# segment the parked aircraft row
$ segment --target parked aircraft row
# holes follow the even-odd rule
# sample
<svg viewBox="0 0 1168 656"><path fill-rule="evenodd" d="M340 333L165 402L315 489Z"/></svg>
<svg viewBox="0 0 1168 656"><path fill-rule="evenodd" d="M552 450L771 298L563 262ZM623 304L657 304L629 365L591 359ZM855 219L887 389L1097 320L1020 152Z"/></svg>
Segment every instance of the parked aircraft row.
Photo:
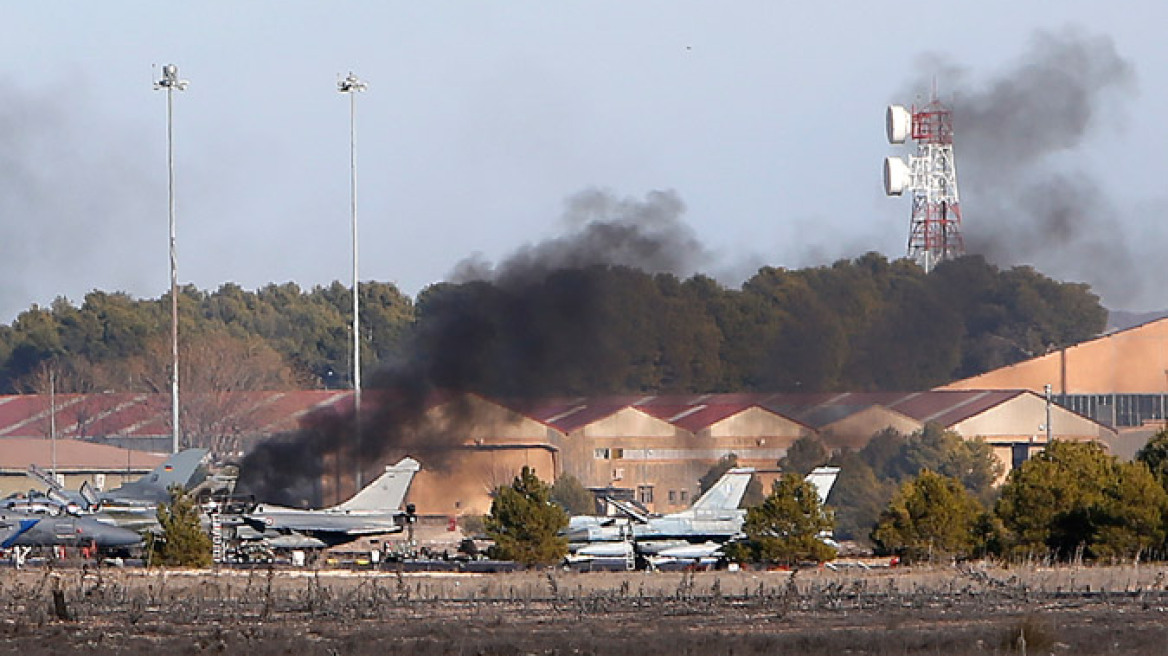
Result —
<svg viewBox="0 0 1168 656"><path fill-rule="evenodd" d="M643 512L631 504L611 499L606 500L619 514L612 516L572 516L564 533L569 541L570 555L569 562L585 562L602 559L624 559L630 562L639 557L653 563L715 559L720 556L722 547L729 542L744 537L742 532L746 511L739 506L754 472L754 468L734 468L729 470L688 509L667 515L654 515ZM815 488L821 505L825 502L839 472L839 467L818 467L805 478Z"/></svg>
<svg viewBox="0 0 1168 656"><path fill-rule="evenodd" d="M128 548L142 543L142 531L157 530L156 510L158 503L168 500L172 486L191 487L207 453L204 449L188 449L172 456L148 474L107 492L95 491L86 484L78 491L65 490L52 476L35 469L30 473L48 486L48 492L9 497L0 502L0 550L38 546L88 546L106 550ZM746 512L738 507L755 470L739 467L728 471L687 510L665 515L651 514L630 503L607 499L618 514L611 516L573 516L563 534L569 538L572 562L611 558L690 561L716 558L726 543L741 538ZM325 549L367 537L400 533L416 519L412 505L401 508L420 463L408 457L386 468L384 473L344 503L315 511L249 502L230 511L212 504L206 509L217 516L209 525L228 534L235 545L262 545L266 549ZM821 466L806 476L818 492L821 503L826 499L840 469Z"/></svg>

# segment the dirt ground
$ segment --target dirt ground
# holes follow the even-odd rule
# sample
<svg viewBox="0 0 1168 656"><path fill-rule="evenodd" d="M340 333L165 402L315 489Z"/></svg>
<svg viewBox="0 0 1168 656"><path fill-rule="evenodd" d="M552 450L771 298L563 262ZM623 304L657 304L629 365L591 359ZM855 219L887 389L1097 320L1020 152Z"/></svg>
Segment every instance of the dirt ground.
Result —
<svg viewBox="0 0 1168 656"><path fill-rule="evenodd" d="M86 652L92 654L364 654L814 654L1168 654L1168 567L1001 568L976 566L906 569L824 568L786 572L570 573L558 570L504 574L424 574L262 569L194 572L122 569L0 569L0 652L29 656Z"/></svg>

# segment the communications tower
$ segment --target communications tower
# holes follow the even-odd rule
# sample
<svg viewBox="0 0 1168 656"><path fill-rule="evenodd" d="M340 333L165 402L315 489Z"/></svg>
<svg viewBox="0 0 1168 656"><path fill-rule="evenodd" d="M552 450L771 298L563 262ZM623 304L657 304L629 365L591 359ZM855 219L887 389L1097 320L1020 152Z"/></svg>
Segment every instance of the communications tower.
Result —
<svg viewBox="0 0 1168 656"><path fill-rule="evenodd" d="M961 228L961 215L954 156L952 110L937 99L935 93L933 99L924 107L908 109L898 104L887 107L886 120L887 137L891 144L902 144L909 138L917 143L917 154L909 156L907 162L899 157L886 157L884 164L883 176L886 195L899 196L908 190L912 196L912 211L907 255L929 272L937 263L965 255Z"/></svg>

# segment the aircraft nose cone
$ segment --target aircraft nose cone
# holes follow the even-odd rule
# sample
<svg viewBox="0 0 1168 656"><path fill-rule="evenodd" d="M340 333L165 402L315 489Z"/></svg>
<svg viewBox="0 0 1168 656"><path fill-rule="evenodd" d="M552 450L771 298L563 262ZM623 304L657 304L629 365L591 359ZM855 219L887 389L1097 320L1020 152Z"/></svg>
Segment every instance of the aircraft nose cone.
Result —
<svg viewBox="0 0 1168 656"><path fill-rule="evenodd" d="M130 530L117 527L108 527L101 532L97 537L96 541L99 546L110 547L125 547L138 545L144 541L138 533Z"/></svg>

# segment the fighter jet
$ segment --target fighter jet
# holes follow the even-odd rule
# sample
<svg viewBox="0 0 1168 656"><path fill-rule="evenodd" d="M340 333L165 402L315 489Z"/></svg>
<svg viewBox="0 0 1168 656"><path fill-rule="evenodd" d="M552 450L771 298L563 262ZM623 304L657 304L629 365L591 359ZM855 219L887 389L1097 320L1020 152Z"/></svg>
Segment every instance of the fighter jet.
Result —
<svg viewBox="0 0 1168 656"><path fill-rule="evenodd" d="M126 482L122 486L103 492L96 491L85 482L78 491L66 490L48 473L34 465L29 467L29 475L48 486L46 497L71 510L73 506L88 512L114 508L142 511L152 515L158 504L170 501L170 488L174 486L189 488L195 475L207 453L206 449L193 448L175 453L150 472L136 480Z"/></svg>
<svg viewBox="0 0 1168 656"><path fill-rule="evenodd" d="M412 513L409 506L404 513L399 508L420 465L416 460L407 457L387 468L381 476L344 503L325 509L307 510L260 504L242 517L243 521L254 530L262 533L273 547L305 549L330 547L346 543L365 537L402 532Z"/></svg>
<svg viewBox="0 0 1168 656"><path fill-rule="evenodd" d="M86 516L34 514L15 510L0 510L0 527L20 527L20 531L4 540L6 546L94 546L100 549L115 549L133 547L143 542L142 537L135 532L102 523L91 517Z"/></svg>
<svg viewBox="0 0 1168 656"><path fill-rule="evenodd" d="M641 512L629 504L609 499L625 516L613 517L573 516L565 533L568 538L573 561L592 558L628 557L630 550L637 556L685 559L716 558L725 543L742 537L742 527L745 521L745 510L738 508L753 473L753 468L735 468L729 470L687 510L667 515L653 515ZM839 472L839 467L819 467L805 478L816 487L821 504L826 498Z"/></svg>
<svg viewBox="0 0 1168 656"><path fill-rule="evenodd" d="M624 515L615 517L572 516L565 533L570 543L630 541L642 546L649 542L668 541L675 547L678 543L703 542L710 540L724 542L739 534L746 512L738 508L754 470L750 468L734 468L729 470L689 508L681 512L665 515L652 515L640 511L630 504L609 500Z"/></svg>

